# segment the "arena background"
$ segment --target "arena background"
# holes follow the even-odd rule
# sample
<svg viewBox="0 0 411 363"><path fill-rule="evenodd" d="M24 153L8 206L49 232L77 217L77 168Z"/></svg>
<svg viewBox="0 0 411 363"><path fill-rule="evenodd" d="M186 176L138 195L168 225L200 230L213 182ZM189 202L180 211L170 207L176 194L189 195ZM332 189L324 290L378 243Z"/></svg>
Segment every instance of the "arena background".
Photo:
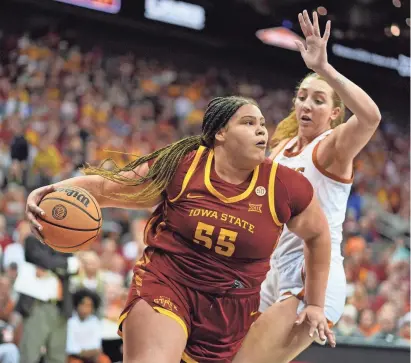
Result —
<svg viewBox="0 0 411 363"><path fill-rule="evenodd" d="M295 361L300 363L347 362L409 362L409 336L409 244L410 6L409 1L393 0L203 0L196 1L150 0L2 0L0 14L0 91L1 193L0 216L1 222L2 274L11 281L10 291L2 293L13 301L17 298L12 286L15 277L10 269L21 262L21 252L9 246L22 244L25 227L22 217L22 206L29 190L44 184L72 176L84 161L94 162L110 155L105 149L137 153L147 152L181 136L198 132L202 106L213 96L236 93L257 98L268 121L271 133L290 108L294 86L308 72L298 52L289 48L293 38L302 35L295 17L303 9L320 11L320 26L331 18L333 27L328 49L330 63L366 90L375 100L382 111L383 121L375 137L356 161L356 174L345 226L344 251L346 255L346 269L350 291L344 325L337 333L337 349L312 347ZM141 252L141 231L147 214L106 209L102 234L91 255L83 257L84 271L90 259L98 264L94 271L85 271L104 281L102 318L106 328L103 346L114 362L121 359L120 342L115 335L114 321L123 303L133 261ZM356 332L362 329L359 314L368 307L375 313L375 332L381 331L384 304L395 304L397 311L393 330L376 339L344 328L354 323ZM22 125L29 152L26 159L17 164L13 163L11 144L18 133L15 124ZM52 73L50 65L56 65L56 55L63 59L65 76L71 75L75 86L68 87L61 75ZM127 163L127 156L117 154L118 163ZM52 162L53 170L44 167L44 160ZM40 146L47 139L46 151ZM113 97L112 89L122 97ZM105 74L102 82L97 73Z"/></svg>

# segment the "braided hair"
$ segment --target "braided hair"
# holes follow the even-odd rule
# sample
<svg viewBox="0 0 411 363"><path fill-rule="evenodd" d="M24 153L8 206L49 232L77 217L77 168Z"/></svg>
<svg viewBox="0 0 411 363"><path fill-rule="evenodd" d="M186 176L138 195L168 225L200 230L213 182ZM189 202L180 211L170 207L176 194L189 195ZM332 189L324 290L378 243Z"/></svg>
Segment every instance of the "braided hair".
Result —
<svg viewBox="0 0 411 363"><path fill-rule="evenodd" d="M278 124L270 142L270 146L273 148L277 145L283 140L295 137L298 133L299 125L294 105L289 115ZM334 128L343 123L345 118L345 106L341 99L339 95L334 91L333 94L333 107L339 107L341 111L336 119L331 121L331 128ZM296 88L296 93L297 93L302 83L310 77L325 81L322 77L315 73L310 73L299 82ZM293 101L294 104L295 97Z"/></svg>
<svg viewBox="0 0 411 363"><path fill-rule="evenodd" d="M159 197L169 184L173 178L182 159L190 152L198 149L201 145L210 148L214 146L215 135L221 128L225 127L230 119L241 106L248 104L259 106L254 100L238 96L231 96L227 97L218 97L211 100L206 109L202 124L202 134L188 137L168 145L149 154L144 156L138 157L133 161L123 167L118 167L112 159L106 159L98 167L94 167L87 165L82 171L87 175L99 175L109 180L129 186L137 186L147 183L147 186L142 190L134 194L117 194L118 197L129 200L134 200L140 203L145 203L154 200ZM136 178L125 177L123 173L132 171L139 166L153 159L155 160L146 176L139 176ZM106 170L103 165L107 162L112 162L114 166L113 170Z"/></svg>

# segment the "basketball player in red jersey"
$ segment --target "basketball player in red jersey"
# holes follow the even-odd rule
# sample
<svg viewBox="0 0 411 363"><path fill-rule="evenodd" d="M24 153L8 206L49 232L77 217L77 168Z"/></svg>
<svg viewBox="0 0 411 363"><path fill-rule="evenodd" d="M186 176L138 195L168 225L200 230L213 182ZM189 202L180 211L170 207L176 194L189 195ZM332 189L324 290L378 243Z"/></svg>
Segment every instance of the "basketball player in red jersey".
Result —
<svg viewBox="0 0 411 363"><path fill-rule="evenodd" d="M44 212L37 206L43 196L61 185L75 185L86 189L96 198L101 207L144 208L159 205L145 228L145 242L148 246L143 257L135 266L134 277L125 309L119 320L120 330L124 340L124 363L165 362L230 362L240 347L242 341L258 314L260 286L269 268L269 260L284 225L305 240L309 254L307 261L307 303L314 306L322 304L330 263L330 237L327 222L315 198L310 183L299 173L266 159L265 152L268 138L264 118L255 102L241 97L225 97L212 100L205 112L201 135L186 138L146 156L138 158L127 166L108 171L103 168L85 168L88 175L74 178L32 191L27 202L27 216L37 231L42 232L35 216ZM333 339L332 333L328 330L323 310L314 308L307 311L308 319Z"/></svg>

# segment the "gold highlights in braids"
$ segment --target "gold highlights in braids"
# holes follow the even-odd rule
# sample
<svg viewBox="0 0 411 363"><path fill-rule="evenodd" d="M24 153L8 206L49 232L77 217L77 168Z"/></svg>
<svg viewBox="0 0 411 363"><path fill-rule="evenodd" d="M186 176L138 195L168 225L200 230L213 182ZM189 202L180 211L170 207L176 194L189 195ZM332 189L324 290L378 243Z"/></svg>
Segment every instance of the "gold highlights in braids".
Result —
<svg viewBox="0 0 411 363"><path fill-rule="evenodd" d="M202 135L188 137L166 146L147 155L137 158L125 166L120 168L116 164L112 170L106 170L103 165L109 161L113 162L113 159L107 159L102 162L99 167L93 167L88 165L82 171L87 175L99 175L109 180L129 186L137 186L147 183L147 187L135 194L120 194L119 197L131 200L138 200L139 203L145 203L158 198L167 187L173 178L180 162L190 151L197 150L201 144L209 148L213 147L216 133L227 124L230 119L240 107L247 104L259 105L253 100L237 96L231 96L229 97L219 97L212 100L208 105L203 119L202 128ZM148 173L145 177L141 177L136 174L136 178L129 178L124 176L123 173L133 171L139 166L155 158L154 164L150 168Z"/></svg>

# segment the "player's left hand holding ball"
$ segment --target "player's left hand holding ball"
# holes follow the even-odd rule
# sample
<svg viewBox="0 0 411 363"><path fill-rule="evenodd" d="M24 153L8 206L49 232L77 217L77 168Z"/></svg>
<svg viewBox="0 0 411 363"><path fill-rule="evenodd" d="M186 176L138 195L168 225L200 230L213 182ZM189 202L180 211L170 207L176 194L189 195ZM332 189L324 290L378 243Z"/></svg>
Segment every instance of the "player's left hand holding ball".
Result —
<svg viewBox="0 0 411 363"><path fill-rule="evenodd" d="M29 195L27 199L25 212L26 218L30 223L31 231L39 240L43 242L43 239L41 235L42 225L37 221L37 217L44 216L45 212L38 206L41 201L46 195L55 191L54 185L49 185L47 186L41 187L32 191Z"/></svg>

